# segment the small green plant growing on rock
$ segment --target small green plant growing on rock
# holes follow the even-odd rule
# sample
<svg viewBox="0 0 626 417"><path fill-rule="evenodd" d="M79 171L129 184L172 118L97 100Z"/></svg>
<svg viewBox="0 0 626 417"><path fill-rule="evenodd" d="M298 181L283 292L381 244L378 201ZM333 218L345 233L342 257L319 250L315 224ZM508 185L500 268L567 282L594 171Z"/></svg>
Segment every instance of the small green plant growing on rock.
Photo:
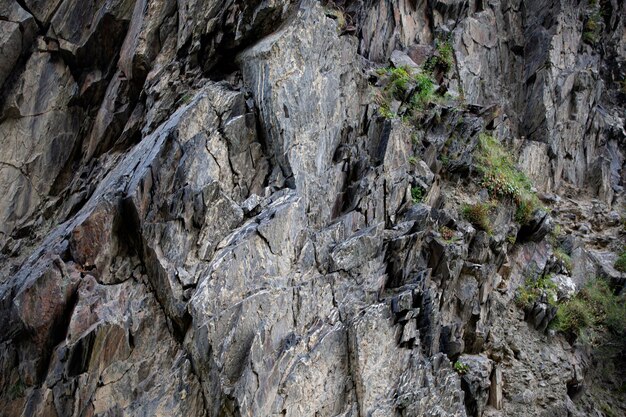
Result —
<svg viewBox="0 0 626 417"><path fill-rule="evenodd" d="M626 272L626 251L623 251L618 257L614 264L614 268L618 271L621 272Z"/></svg>
<svg viewBox="0 0 626 417"><path fill-rule="evenodd" d="M594 45L599 39L601 33L602 27L602 18L598 4L593 4L591 9L588 10L584 21L582 38L584 42Z"/></svg>
<svg viewBox="0 0 626 417"><path fill-rule="evenodd" d="M380 76L388 76L387 84L383 92L390 98L394 98L402 100L408 91L410 84L413 79L410 68L402 67L397 68L393 67L388 67L384 68L380 68L375 72Z"/></svg>
<svg viewBox="0 0 626 417"><path fill-rule="evenodd" d="M459 375L463 375L467 373L470 369L469 365L464 363L460 361L456 361L453 366L455 370Z"/></svg>
<svg viewBox="0 0 626 417"><path fill-rule="evenodd" d="M485 134L480 134L476 156L478 169L482 176L481 185L487 189L492 196L501 199L511 199L516 205L515 220L523 225L528 222L536 208L541 207L536 195L532 190L532 184L526 175L516 167L512 157L500 143L492 136Z"/></svg>
<svg viewBox="0 0 626 417"><path fill-rule="evenodd" d="M562 263L562 264L567 270L571 272L573 267L572 259L571 258L562 248L558 247L554 250L554 255L558 261Z"/></svg>
<svg viewBox="0 0 626 417"><path fill-rule="evenodd" d="M517 205L514 217L515 221L521 224L526 224L530 220L535 209L539 206L538 202L533 199L524 199L517 202Z"/></svg>
<svg viewBox="0 0 626 417"><path fill-rule="evenodd" d="M560 224L556 224L552 231L549 233L548 237L549 241L553 247L558 247L559 245L559 239L563 234L563 230L561 225Z"/></svg>
<svg viewBox="0 0 626 417"><path fill-rule="evenodd" d="M417 186L411 188L411 197L414 204L417 204L422 202L424 197L424 191L421 187Z"/></svg>
<svg viewBox="0 0 626 417"><path fill-rule="evenodd" d="M423 110L423 108L434 100L435 82L428 74L406 67L389 67L378 69L376 72L379 77L386 77L385 84L382 90L377 93L374 100L379 106L379 113L386 118L391 118L402 117L405 122L410 122L411 118ZM404 104L398 114L391 111L391 103L395 100Z"/></svg>
<svg viewBox="0 0 626 417"><path fill-rule="evenodd" d="M553 306L556 306L557 295L556 292L556 284L551 279L551 275L544 275L546 276L541 276L536 279L530 278L526 278L524 285L519 287L516 295L515 302L520 308L527 309L532 307L537 300L545 293L548 303Z"/></svg>
<svg viewBox="0 0 626 417"><path fill-rule="evenodd" d="M435 41L435 46L436 52L433 56L429 57L424 66L425 69L430 72L434 72L436 68L440 68L446 75L454 65L454 51L450 37L446 40L439 38Z"/></svg>
<svg viewBox="0 0 626 417"><path fill-rule="evenodd" d="M409 164L414 166L418 164L418 159L414 156L410 156L408 159Z"/></svg>
<svg viewBox="0 0 626 417"><path fill-rule="evenodd" d="M474 204L467 204L462 207L462 211L463 217L473 225L479 229L491 233L491 228L489 218L489 213L491 210L491 205L487 203L478 203Z"/></svg>
<svg viewBox="0 0 626 417"><path fill-rule="evenodd" d="M606 279L596 278L588 283L573 299L559 305L553 327L557 330L574 337L582 335L585 331L592 329L597 332L607 331L616 335L626 335L626 303L623 295L615 295Z"/></svg>
<svg viewBox="0 0 626 417"><path fill-rule="evenodd" d="M380 109L379 107L379 112L382 117L386 119L393 119L397 117L397 114L391 111L388 105L381 105Z"/></svg>
<svg viewBox="0 0 626 417"><path fill-rule="evenodd" d="M411 97L410 102L410 107L413 111L421 109L433 100L433 95L435 83L429 75L423 73L419 73L414 77L415 81L415 89Z"/></svg>

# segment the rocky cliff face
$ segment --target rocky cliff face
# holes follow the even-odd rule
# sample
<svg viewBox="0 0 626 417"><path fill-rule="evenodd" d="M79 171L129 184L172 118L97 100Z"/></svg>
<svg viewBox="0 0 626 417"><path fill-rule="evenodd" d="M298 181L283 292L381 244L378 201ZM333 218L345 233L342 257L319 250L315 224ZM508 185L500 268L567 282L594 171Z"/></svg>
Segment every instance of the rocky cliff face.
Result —
<svg viewBox="0 0 626 417"><path fill-rule="evenodd" d="M622 352L602 357L594 345L549 329L557 309L543 296L522 307L516 300L529 279L552 279L559 285L558 302L566 302L594 276L608 278L615 293L623 292L624 275L612 266L624 243L626 4L617 0L399 0L336 1L261 0L0 0L0 400L2 416L617 416L626 412ZM468 204L493 201L476 156L485 133L500 142L530 180L542 203L521 219L511 198L491 203L487 228L462 213ZM413 74L428 75L435 91L416 106Z"/></svg>

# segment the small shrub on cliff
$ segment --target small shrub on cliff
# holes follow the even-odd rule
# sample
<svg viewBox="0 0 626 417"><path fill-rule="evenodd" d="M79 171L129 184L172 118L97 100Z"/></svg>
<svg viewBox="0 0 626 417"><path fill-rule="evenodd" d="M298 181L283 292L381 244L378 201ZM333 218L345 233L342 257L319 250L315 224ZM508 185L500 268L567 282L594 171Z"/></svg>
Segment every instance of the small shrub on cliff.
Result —
<svg viewBox="0 0 626 417"><path fill-rule="evenodd" d="M557 311L557 319L555 327L558 330L564 333L570 333L578 335L582 330L587 328L593 324L593 315L583 299L576 298L560 306Z"/></svg>
<svg viewBox="0 0 626 417"><path fill-rule="evenodd" d="M569 271L571 272L573 267L572 261L571 257L561 248L559 247L554 250L554 255L559 262Z"/></svg>
<svg viewBox="0 0 626 417"><path fill-rule="evenodd" d="M460 361L456 361L453 366L456 372L461 375L465 374L470 371L469 365L466 364Z"/></svg>
<svg viewBox="0 0 626 417"><path fill-rule="evenodd" d="M467 204L462 207L462 211L463 217L476 227L489 233L491 232L489 217L489 213L491 209L491 205L487 203L477 203L472 205Z"/></svg>
<svg viewBox="0 0 626 417"><path fill-rule="evenodd" d="M409 72L409 68L404 68L389 68L387 72L390 78L390 85L391 89L390 92L399 99L402 99L408 88L412 78Z"/></svg>
<svg viewBox="0 0 626 417"><path fill-rule="evenodd" d="M559 305L553 327L559 331L574 336L579 336L587 330L606 331L616 335L626 335L626 304L624 296L615 295L607 281L603 279L595 279L590 282L570 301Z"/></svg>
<svg viewBox="0 0 626 417"><path fill-rule="evenodd" d="M598 41L602 30L602 17L598 5L593 5L594 7L588 11L584 21L582 39L586 42L593 45Z"/></svg>
<svg viewBox="0 0 626 417"><path fill-rule="evenodd" d="M547 275L536 278L538 279L527 278L523 286L518 288L515 300L517 305L521 308L526 309L532 307L536 301L540 299L542 295L546 294L546 299L550 305L555 305L557 299L556 288L556 284L553 283L550 275Z"/></svg>
<svg viewBox="0 0 626 417"><path fill-rule="evenodd" d="M535 209L541 206L536 195L532 190L532 184L526 175L516 167L512 157L500 143L492 136L485 134L480 134L476 157L479 171L482 175L481 185L485 187L492 196L502 199L510 199L517 205L515 220L522 224L528 223Z"/></svg>
<svg viewBox="0 0 626 417"><path fill-rule="evenodd" d="M421 187L417 186L411 188L411 197L414 204L419 204L417 203L423 202L422 201L424 197L424 191Z"/></svg>
<svg viewBox="0 0 626 417"><path fill-rule="evenodd" d="M435 82L427 75L422 73L418 73L414 78L415 82L415 88L411 97L410 102L410 108L412 111L421 110L422 108L433 100L433 94L435 86Z"/></svg>
<svg viewBox="0 0 626 417"><path fill-rule="evenodd" d="M386 118L402 117L406 121L417 115L430 103L434 100L434 93L436 84L429 74L418 72L411 68L402 67L398 68L390 67L377 69L377 75L384 78L384 87L375 94L374 100L379 106L379 113ZM397 114L391 110L393 100L400 102L401 107Z"/></svg>
<svg viewBox="0 0 626 417"><path fill-rule="evenodd" d="M448 73L454 64L454 52L451 40L449 39L437 39L435 45L436 52L433 56L429 57L424 66L427 71L432 72L439 67L443 73Z"/></svg>

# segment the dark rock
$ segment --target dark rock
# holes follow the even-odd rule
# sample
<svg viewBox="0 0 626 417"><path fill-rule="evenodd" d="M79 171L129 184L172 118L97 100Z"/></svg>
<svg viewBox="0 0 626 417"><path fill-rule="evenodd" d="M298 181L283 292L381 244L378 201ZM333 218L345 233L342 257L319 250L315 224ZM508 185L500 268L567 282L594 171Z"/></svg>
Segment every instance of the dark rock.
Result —
<svg viewBox="0 0 626 417"><path fill-rule="evenodd" d="M555 316L554 302L564 301L593 276L606 276L619 290L624 278L612 266L621 247L624 165L623 36L624 12L614 0L593 5L566 1L351 0L321 1L165 0L0 0L0 357L0 400L3 416L337 416L350 417L588 415L603 413L598 398L615 409L625 408L621 397L601 390L613 376L593 371L598 358L546 327ZM476 153L481 132L495 136L529 179L546 206L520 228L515 222L515 204L486 190ZM552 274L556 286L523 312L514 299L527 279ZM432 92L414 80L394 79L377 71L390 63L422 71L425 63L434 64ZM489 200L491 232L478 231L463 218L463 204ZM601 5L599 33L584 33ZM571 268L554 257L557 244L571 257Z"/></svg>
<svg viewBox="0 0 626 417"><path fill-rule="evenodd" d="M540 241L554 229L554 223L552 217L542 209L537 209L532 215L531 219L521 227L518 233L518 239L524 241Z"/></svg>

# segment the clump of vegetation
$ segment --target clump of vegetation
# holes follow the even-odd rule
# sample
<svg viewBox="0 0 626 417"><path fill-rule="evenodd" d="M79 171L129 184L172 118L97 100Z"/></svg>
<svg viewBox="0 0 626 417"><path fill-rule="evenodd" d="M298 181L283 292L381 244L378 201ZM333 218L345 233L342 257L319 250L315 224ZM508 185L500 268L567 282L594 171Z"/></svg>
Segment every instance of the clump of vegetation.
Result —
<svg viewBox="0 0 626 417"><path fill-rule="evenodd" d="M442 226L439 230L440 233L443 239L447 241L451 241L455 236L455 231L450 228L446 226Z"/></svg>
<svg viewBox="0 0 626 417"><path fill-rule="evenodd" d="M530 220L534 211L540 206L538 199L524 199L517 202L517 206L516 211L514 217L515 221L521 224L527 224Z"/></svg>
<svg viewBox="0 0 626 417"><path fill-rule="evenodd" d="M480 134L477 155L478 168L482 175L481 185L485 187L492 196L502 199L511 199L517 206L514 220L525 225L530 219L533 213L540 205L539 199L532 190L532 184L526 175L516 167L512 157L500 143L492 136L485 134Z"/></svg>
<svg viewBox="0 0 626 417"><path fill-rule="evenodd" d="M563 233L562 228L560 224L556 224L552 231L549 233L548 238L550 242L553 247L558 247L559 245L559 240Z"/></svg>
<svg viewBox="0 0 626 417"><path fill-rule="evenodd" d="M467 204L462 207L462 211L463 217L476 227L489 233L491 232L491 228L489 218L489 213L491 210L491 205L487 203L477 203L471 205Z"/></svg>
<svg viewBox="0 0 626 417"><path fill-rule="evenodd" d="M609 332L613 334L622 336L626 335L626 304L624 296L615 295L607 281L599 278L591 281L571 300L558 306L557 314L552 326L557 330L574 337L581 336L584 332L592 330L596 332Z"/></svg>
<svg viewBox="0 0 626 417"><path fill-rule="evenodd" d="M417 204L423 201L424 195L424 191L421 187L417 186L411 188L411 197L414 204Z"/></svg>
<svg viewBox="0 0 626 417"><path fill-rule="evenodd" d="M466 364L460 361L456 361L453 366L456 372L461 375L465 374L470 371L469 365Z"/></svg>
<svg viewBox="0 0 626 417"><path fill-rule="evenodd" d="M588 10L584 20L583 31L582 37L584 42L594 45L599 39L601 33L602 27L602 18L598 4L592 4L590 9Z"/></svg>
<svg viewBox="0 0 626 417"><path fill-rule="evenodd" d="M570 256L562 249L562 248L558 247L554 250L554 255L559 262L569 271L571 272L573 267L572 260Z"/></svg>
<svg viewBox="0 0 626 417"><path fill-rule="evenodd" d="M427 74L405 67L396 68L392 67L386 68L380 68L377 72L378 76L382 77L386 77L385 86L376 96L375 100L379 106L379 111L382 116L386 118L395 118L400 116L391 110L391 103L396 99L402 107L400 112L403 119L408 120L418 114L430 103L434 100L434 93L436 85L435 81Z"/></svg>
<svg viewBox="0 0 626 417"><path fill-rule="evenodd" d="M347 30L351 26L350 21L350 16L345 12L343 8L337 5L333 1L329 1L324 8L324 12L326 16L337 21L337 28L338 32L342 33Z"/></svg>
<svg viewBox="0 0 626 417"><path fill-rule="evenodd" d="M414 166L418 164L418 159L414 156L410 156L408 159L409 164Z"/></svg>
<svg viewBox="0 0 626 417"><path fill-rule="evenodd" d="M447 39L437 39L435 43L435 52L424 64L420 69L407 67L391 67L381 68L376 71L377 75L382 78L384 86L375 99L379 106L379 113L386 118L392 118L401 117L404 122L408 123L424 114L424 110L432 103L437 101L440 97L435 94L438 86L433 76L437 72L448 73L454 65L454 51L451 40ZM400 109L392 109L392 103L395 99L400 102Z"/></svg>
<svg viewBox="0 0 626 417"><path fill-rule="evenodd" d="M410 108L414 110L421 109L426 105L432 101L435 87L435 83L430 76L423 73L417 73L414 78L415 84L415 88L411 97L410 102Z"/></svg>
<svg viewBox="0 0 626 417"><path fill-rule="evenodd" d="M557 310L557 317L553 326L558 330L564 333L571 333L577 335L584 329L585 329L592 325L593 321L593 314L583 299L575 298L574 299L561 305Z"/></svg>
<svg viewBox="0 0 626 417"><path fill-rule="evenodd" d="M626 272L626 251L623 251L618 257L614 264L614 268L620 272Z"/></svg>
<svg viewBox="0 0 626 417"><path fill-rule="evenodd" d="M544 275L546 276L541 276L535 279L531 278L526 278L524 285L519 287L517 292L515 301L520 308L527 309L532 308L536 301L540 299L544 295L549 305L555 306L557 301L556 284L551 279L551 275Z"/></svg>
<svg viewBox="0 0 626 417"><path fill-rule="evenodd" d="M436 51L434 55L428 58L424 66L427 71L432 73L437 69L441 69L441 71L447 74L450 71L454 64L454 52L451 40L452 39L449 38L445 39L437 39L435 42L435 47Z"/></svg>
<svg viewBox="0 0 626 417"><path fill-rule="evenodd" d="M394 97L401 100L407 92L410 83L413 77L410 74L411 69L404 67L397 68L391 67L381 69L378 71L379 75L385 75L385 74L389 76L389 83L387 89Z"/></svg>

